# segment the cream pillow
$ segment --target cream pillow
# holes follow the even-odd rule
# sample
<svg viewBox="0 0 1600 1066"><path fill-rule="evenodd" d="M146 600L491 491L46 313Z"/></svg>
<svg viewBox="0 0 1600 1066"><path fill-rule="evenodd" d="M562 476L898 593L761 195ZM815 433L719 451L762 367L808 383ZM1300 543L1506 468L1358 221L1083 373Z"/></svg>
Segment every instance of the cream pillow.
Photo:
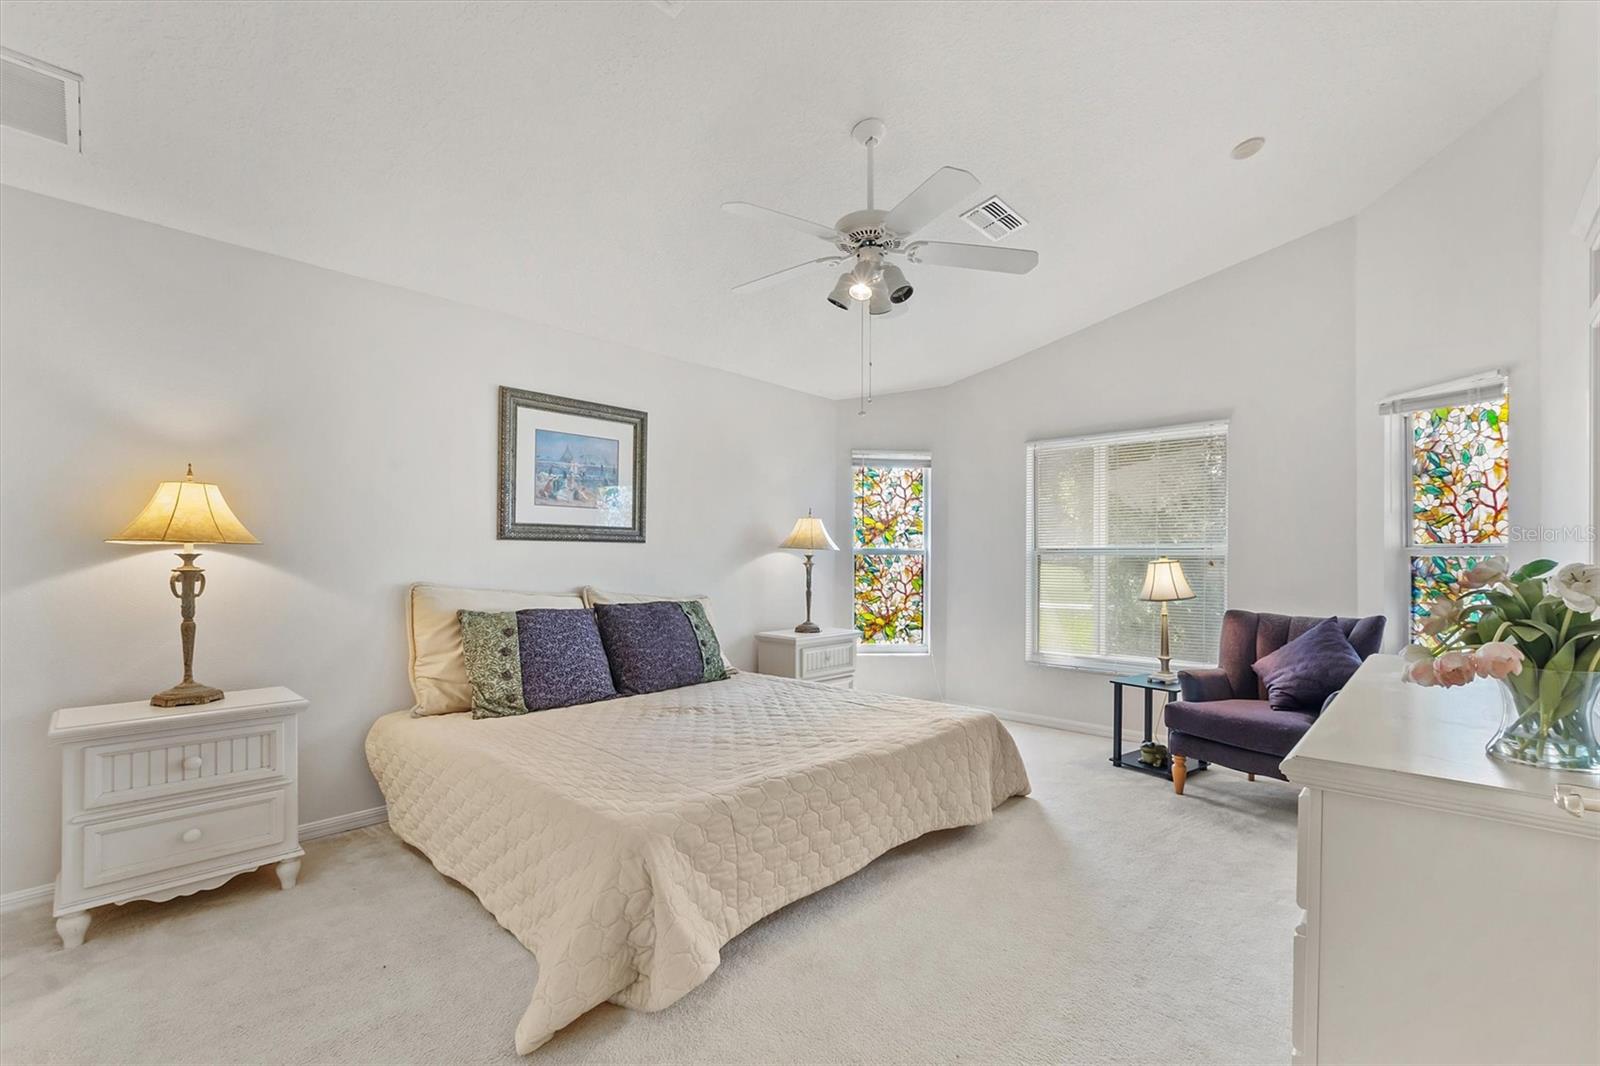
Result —
<svg viewBox="0 0 1600 1066"><path fill-rule="evenodd" d="M418 583L410 588L407 611L411 683L416 701L415 714L429 715L471 711L472 692L466 669L458 610L513 611L531 608L562 609L585 609L587 605L581 593L541 593L472 589Z"/></svg>
<svg viewBox="0 0 1600 1066"><path fill-rule="evenodd" d="M700 603L713 630L718 632L719 643L724 643L723 635L717 625L709 598L705 595L692 595L674 596L654 594L625 593L604 591L593 586L586 586L582 591L584 603L590 608L600 604L655 602L662 601L695 601ZM724 650L722 656L724 667L730 671L736 671Z"/></svg>

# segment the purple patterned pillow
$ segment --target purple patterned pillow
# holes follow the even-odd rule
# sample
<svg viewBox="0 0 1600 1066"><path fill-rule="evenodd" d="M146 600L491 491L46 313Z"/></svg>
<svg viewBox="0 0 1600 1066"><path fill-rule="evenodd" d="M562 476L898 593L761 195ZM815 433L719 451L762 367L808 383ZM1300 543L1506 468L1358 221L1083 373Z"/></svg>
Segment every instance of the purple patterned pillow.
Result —
<svg viewBox="0 0 1600 1066"><path fill-rule="evenodd" d="M524 699L531 711L612 698L617 694L610 676L609 667L592 612L567 609L526 609L517 611L519 656L521 662Z"/></svg>
<svg viewBox="0 0 1600 1066"><path fill-rule="evenodd" d="M624 695L652 692L726 678L718 640L707 621L702 605L694 601L654 601L596 605L594 612L616 689Z"/></svg>
<svg viewBox="0 0 1600 1066"><path fill-rule="evenodd" d="M473 717L502 717L612 698L617 695L593 614L586 610L560 609L528 609L516 612L459 611L467 673L473 689Z"/></svg>
<svg viewBox="0 0 1600 1066"><path fill-rule="evenodd" d="M1274 710L1316 711L1321 708L1328 697L1342 688L1363 662L1361 657L1349 641L1337 617L1330 617L1318 623L1280 648L1256 661L1252 666L1267 691L1269 707Z"/></svg>

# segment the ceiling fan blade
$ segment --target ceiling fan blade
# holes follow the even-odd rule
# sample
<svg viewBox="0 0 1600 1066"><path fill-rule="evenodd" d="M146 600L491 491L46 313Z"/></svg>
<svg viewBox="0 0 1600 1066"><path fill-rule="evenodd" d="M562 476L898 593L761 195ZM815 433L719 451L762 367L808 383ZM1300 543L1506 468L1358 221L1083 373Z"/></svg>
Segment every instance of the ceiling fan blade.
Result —
<svg viewBox="0 0 1600 1066"><path fill-rule="evenodd" d="M824 267L832 267L844 262L846 257L837 256L821 258L795 265L755 279L734 287L732 291L738 293L757 291L796 277L815 272L820 273Z"/></svg>
<svg viewBox="0 0 1600 1066"><path fill-rule="evenodd" d="M935 172L891 210L882 222L885 227L902 238L908 238L952 208L962 199L978 188L979 180L970 172L952 167L943 167Z"/></svg>
<svg viewBox="0 0 1600 1066"><path fill-rule="evenodd" d="M833 244L838 239L835 230L831 227L782 212L743 201L735 201L722 204L722 209L731 214L750 219L775 223L806 233Z"/></svg>
<svg viewBox="0 0 1600 1066"><path fill-rule="evenodd" d="M1030 272L1038 263L1038 251L1022 249L955 243L919 241L906 246L906 255L912 262L1008 273L1021 275Z"/></svg>

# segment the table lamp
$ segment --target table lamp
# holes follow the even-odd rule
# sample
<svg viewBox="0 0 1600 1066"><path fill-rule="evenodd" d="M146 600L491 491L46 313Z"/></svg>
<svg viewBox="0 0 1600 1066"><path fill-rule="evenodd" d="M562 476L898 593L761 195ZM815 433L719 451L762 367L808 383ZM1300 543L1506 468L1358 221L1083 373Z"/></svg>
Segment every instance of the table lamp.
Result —
<svg viewBox="0 0 1600 1066"><path fill-rule="evenodd" d="M830 537L821 520L817 518L808 509L808 514L798 519L787 538L781 543L780 548L804 551L805 581L806 620L795 628L796 633L819 633L820 629L811 619L813 552L837 550L837 546Z"/></svg>
<svg viewBox="0 0 1600 1066"><path fill-rule="evenodd" d="M181 602L181 634L184 676L180 683L151 697L151 705L166 708L208 703L224 698L224 691L194 681L192 667L195 630L195 601L205 590L204 570L195 565L195 544L252 544L259 543L227 506L218 485L194 481L191 463L184 481L161 482L145 508L108 543L129 544L182 543L184 549L176 553L183 564L170 572L169 589Z"/></svg>
<svg viewBox="0 0 1600 1066"><path fill-rule="evenodd" d="M1160 632L1159 671L1151 676L1152 680L1171 682L1177 679L1170 667L1169 626L1168 602L1192 599L1195 595L1185 577L1178 561L1163 556L1148 563L1145 578L1138 599L1160 603Z"/></svg>

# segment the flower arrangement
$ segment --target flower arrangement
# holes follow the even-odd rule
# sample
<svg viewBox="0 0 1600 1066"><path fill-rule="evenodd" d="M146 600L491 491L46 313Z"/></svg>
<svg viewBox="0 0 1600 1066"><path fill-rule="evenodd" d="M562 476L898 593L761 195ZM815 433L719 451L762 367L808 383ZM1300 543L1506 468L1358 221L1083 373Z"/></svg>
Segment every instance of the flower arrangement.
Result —
<svg viewBox="0 0 1600 1066"><path fill-rule="evenodd" d="M1558 568L1552 560L1537 560L1510 572L1502 559L1485 559L1465 572L1458 583L1459 596L1437 600L1421 624L1423 640L1406 650L1405 680L1416 685L1452 687L1486 676L1500 682L1507 697L1506 718L1487 751L1506 760L1565 769L1600 771L1600 744L1596 740L1596 708L1600 685L1600 566L1573 563Z"/></svg>

